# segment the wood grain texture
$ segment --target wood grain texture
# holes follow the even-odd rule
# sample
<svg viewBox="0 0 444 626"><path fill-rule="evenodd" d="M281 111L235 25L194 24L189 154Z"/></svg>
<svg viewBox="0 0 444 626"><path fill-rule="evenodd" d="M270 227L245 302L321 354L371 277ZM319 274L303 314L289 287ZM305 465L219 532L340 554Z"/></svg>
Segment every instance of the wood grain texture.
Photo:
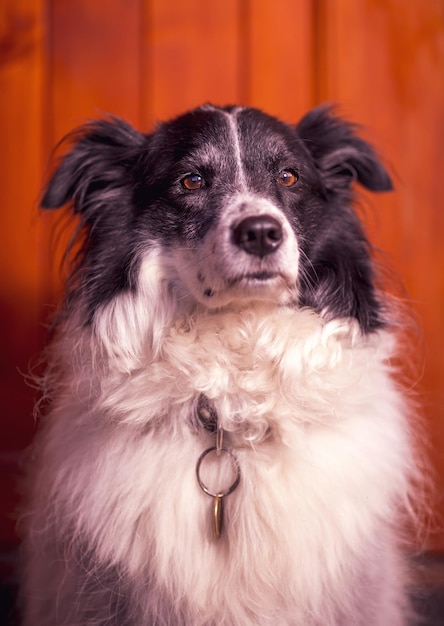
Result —
<svg viewBox="0 0 444 626"><path fill-rule="evenodd" d="M42 88L44 81L44 54L45 24L42 18L42 3L32 0L8 0L2 3L0 10L0 133L1 142L0 161L0 230L1 236L0 259L0 500L2 508L0 518L0 548L14 537L14 523L13 512L17 503L15 472L18 466L18 451L31 440L34 429L32 416L33 390L26 386L21 372L27 372L29 359L41 348L41 334L39 329L41 284L39 268L40 254L40 231L36 219L36 205L39 193L42 164L41 154L42 134Z"/></svg>
<svg viewBox="0 0 444 626"><path fill-rule="evenodd" d="M43 109L42 88L44 81L44 43L45 25L41 18L39 3L32 0L9 1L2 4L0 27L1 36L0 43L1 58L0 71L1 176L0 193L0 227L2 235L0 250L0 343L1 347L0 378L0 391L3 406L0 415L1 432L0 439L3 445L15 441L17 433L22 433L26 420L22 410L29 409L29 394L16 368L26 370L29 357L37 348L39 339L38 324L41 285L39 268L40 250L39 231L35 211L39 195L42 169L41 147L43 138L41 122Z"/></svg>
<svg viewBox="0 0 444 626"><path fill-rule="evenodd" d="M74 127L100 115L109 114L126 118L130 123L138 125L140 121L140 106L141 88L140 83L141 61L140 47L142 6L140 0L115 0L111 3L104 0L66 0L59 2L53 0L49 3L50 41L50 89L47 97L52 119L53 144L59 140Z"/></svg>
<svg viewBox="0 0 444 626"><path fill-rule="evenodd" d="M246 74L244 91L246 103L258 107L291 123L297 122L302 115L316 103L313 45L314 47L314 22L315 16L312 0L276 0L272 2L265 0L250 0L247 4L246 25L244 37L244 49L248 64Z"/></svg>
<svg viewBox="0 0 444 626"><path fill-rule="evenodd" d="M184 0L173 4L158 0L148 0L145 9L145 34L143 43L145 96L144 116L146 126L160 119L166 119L206 102L215 104L238 103L242 90L241 26L242 12L242 1L236 0L209 3L205 0Z"/></svg>

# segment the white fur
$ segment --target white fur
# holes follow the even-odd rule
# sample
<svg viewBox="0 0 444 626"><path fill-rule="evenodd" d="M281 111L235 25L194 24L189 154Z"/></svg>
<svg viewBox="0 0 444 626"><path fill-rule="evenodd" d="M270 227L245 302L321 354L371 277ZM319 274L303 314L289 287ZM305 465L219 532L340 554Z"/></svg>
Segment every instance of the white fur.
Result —
<svg viewBox="0 0 444 626"><path fill-rule="evenodd" d="M355 321L327 321L313 312L258 303L210 311L188 302L158 250L145 259L138 293L121 295L97 313L94 327L81 329L70 319L55 350L56 364L67 363L57 383L55 404L41 444L45 460L38 472L33 532L36 538L52 524L96 545L98 561L117 565L131 581L132 593L142 609L139 624L327 626L400 626L405 623L402 589L404 573L398 550L398 527L409 501L415 469L405 403L392 377L390 361L394 352L393 336L385 332L362 336ZM211 499L198 488L195 472L198 456L214 442L214 436L194 424L198 395L204 394L213 402L241 469L241 482L235 492L225 498L225 528L219 542L211 536ZM215 460L205 467L205 479L221 485L231 482L233 472ZM45 568L36 554L28 585Z"/></svg>
<svg viewBox="0 0 444 626"><path fill-rule="evenodd" d="M228 120L232 139L232 144L234 148L234 152L235 160L237 164L237 168L239 180L238 182L240 190L247 191L248 187L245 174L242 158L238 132L237 115L241 108L236 108L233 112L229 113L226 112L225 115Z"/></svg>

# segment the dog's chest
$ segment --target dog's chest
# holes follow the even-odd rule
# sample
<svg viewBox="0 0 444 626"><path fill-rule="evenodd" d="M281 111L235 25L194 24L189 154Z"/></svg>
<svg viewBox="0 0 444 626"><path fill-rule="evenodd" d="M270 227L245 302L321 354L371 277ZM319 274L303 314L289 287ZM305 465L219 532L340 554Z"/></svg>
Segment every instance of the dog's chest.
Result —
<svg viewBox="0 0 444 626"><path fill-rule="evenodd" d="M354 329L347 325L326 325L319 316L307 311L295 311L284 308L272 311L251 309L240 313L211 314L199 317L191 326L175 326L165 338L160 358L151 362L141 375L149 378L147 396L152 390L157 398L160 390L164 390L164 400L173 407L204 394L213 402L223 426L230 431L248 431L248 440L254 442L256 426L263 435L264 427L283 426L287 418L295 422L318 422L332 417L342 402L347 402L354 387L362 384L369 356L353 335Z"/></svg>
<svg viewBox="0 0 444 626"><path fill-rule="evenodd" d="M161 589L173 589L175 597L185 597L206 614L221 605L246 619L242 623L282 623L282 614L293 614L326 576L330 584L341 585L344 562L352 558L356 545L375 540L373 520L391 505L392 493L402 489L404 477L397 459L407 455L398 394L391 382L384 362L391 347L381 339L363 339L350 323L326 323L312 312L281 309L270 311L252 309L243 313L208 314L169 329L156 356L148 353L140 369L112 376L102 387L101 404L124 423L111 430L95 432L88 442L87 464L80 469L76 457L62 460L92 488L78 493L90 515L84 522L93 534L103 518L110 521L98 535L99 553L127 563L132 576L143 577L148 562ZM197 462L207 448L216 444L215 435L195 418L201 397L207 398L226 434L226 444L236 457L240 471L239 485L224 501L224 529L220 539L215 541L211 527L212 499L200 489L196 475ZM260 598L261 606L283 607L262 622L249 618L242 611ZM225 486L233 477L229 468L214 476ZM290 593L283 600L279 581L285 580ZM328 559L340 550L341 555L332 569ZM115 461L119 460L119 490L115 483ZM210 477L204 468L201 478L205 482ZM113 540L117 531L121 542Z"/></svg>

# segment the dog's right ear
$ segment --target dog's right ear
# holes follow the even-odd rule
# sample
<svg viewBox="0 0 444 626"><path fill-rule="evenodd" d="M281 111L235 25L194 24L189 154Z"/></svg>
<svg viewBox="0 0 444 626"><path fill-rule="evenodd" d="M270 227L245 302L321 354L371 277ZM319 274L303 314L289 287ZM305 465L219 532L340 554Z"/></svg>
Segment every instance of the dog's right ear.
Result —
<svg viewBox="0 0 444 626"><path fill-rule="evenodd" d="M120 189L129 183L132 169L146 137L138 132L125 122L117 118L109 118L90 122L67 137L74 147L63 157L46 186L41 202L41 207L45 209L56 209L72 201L74 213L82 213L85 220L89 221L94 218L98 208L115 197Z"/></svg>
<svg viewBox="0 0 444 626"><path fill-rule="evenodd" d="M349 189L354 179L368 189L374 191L389 191L393 188L390 176L372 146L356 134L357 127L335 115L333 106L320 105L307 113L297 125L297 131L298 135L313 158L327 188L335 192L340 193Z"/></svg>

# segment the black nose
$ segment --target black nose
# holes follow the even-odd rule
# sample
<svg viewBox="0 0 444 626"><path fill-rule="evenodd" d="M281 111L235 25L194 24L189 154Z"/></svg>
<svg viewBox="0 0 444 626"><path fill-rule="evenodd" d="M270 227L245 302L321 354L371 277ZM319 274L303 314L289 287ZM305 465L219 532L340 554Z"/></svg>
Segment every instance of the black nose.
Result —
<svg viewBox="0 0 444 626"><path fill-rule="evenodd" d="M262 215L258 216L251 216L244 219L234 228L233 233L235 244L249 254L262 257L274 252L280 247L283 239L282 227L277 219L269 215Z"/></svg>

